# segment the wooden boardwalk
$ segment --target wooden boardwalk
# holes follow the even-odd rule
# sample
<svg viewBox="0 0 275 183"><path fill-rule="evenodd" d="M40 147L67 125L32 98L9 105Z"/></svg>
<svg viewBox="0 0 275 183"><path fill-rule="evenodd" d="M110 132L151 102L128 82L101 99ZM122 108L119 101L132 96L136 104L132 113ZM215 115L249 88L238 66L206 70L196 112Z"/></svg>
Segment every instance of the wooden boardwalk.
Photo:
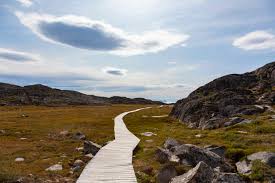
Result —
<svg viewBox="0 0 275 183"><path fill-rule="evenodd" d="M123 113L117 116L114 120L114 126L115 140L114 140L102 148L96 155L87 165L84 169L82 173L76 183L100 183L104 182L111 183L135 183L137 182L134 170L132 164L132 157L133 151L139 142L140 140L134 135L129 131L124 123L123 118L127 114L150 108L151 107L146 107L148 108L143 108Z"/></svg>

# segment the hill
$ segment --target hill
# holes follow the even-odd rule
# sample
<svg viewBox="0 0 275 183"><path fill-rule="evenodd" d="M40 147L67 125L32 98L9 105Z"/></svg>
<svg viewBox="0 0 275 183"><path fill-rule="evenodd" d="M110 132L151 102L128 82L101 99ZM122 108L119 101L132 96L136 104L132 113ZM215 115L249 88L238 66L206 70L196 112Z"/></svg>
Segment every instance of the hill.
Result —
<svg viewBox="0 0 275 183"><path fill-rule="evenodd" d="M4 106L5 105L48 105L53 106L76 105L97 105L120 104L162 104L162 102L149 100L142 98L133 98L133 99L125 97L112 97L110 98L91 95L87 95L79 92L67 90L63 90L51 88L40 84L25 86L23 87L15 85L4 83L0 83L0 105Z"/></svg>
<svg viewBox="0 0 275 183"><path fill-rule="evenodd" d="M211 129L237 123L241 121L240 116L256 114L264 112L266 110L270 109L270 105L275 105L275 62L272 62L252 72L241 74L233 74L224 76L214 80L211 82L199 88L193 92L186 98L177 101L169 115L183 122L188 124L189 127L205 129Z"/></svg>

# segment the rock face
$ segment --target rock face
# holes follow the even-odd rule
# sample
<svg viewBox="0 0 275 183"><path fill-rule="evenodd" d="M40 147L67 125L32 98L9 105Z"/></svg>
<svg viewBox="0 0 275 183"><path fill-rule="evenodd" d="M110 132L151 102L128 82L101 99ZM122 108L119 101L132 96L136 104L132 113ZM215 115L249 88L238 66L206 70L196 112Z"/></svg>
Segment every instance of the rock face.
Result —
<svg viewBox="0 0 275 183"><path fill-rule="evenodd" d="M187 123L189 127L195 128L208 129L218 128L224 126L224 123L228 122L227 118L232 118L239 114L249 115L264 112L266 109L265 105L271 105L275 104L275 93L274 89L275 83L275 61L252 72L241 74L232 74L217 79L199 88L190 94L187 98L177 101L169 116L171 116L178 119L185 123ZM231 121L232 125L238 123L238 120ZM229 123L225 124L229 126Z"/></svg>
<svg viewBox="0 0 275 183"><path fill-rule="evenodd" d="M69 105L93 105L120 104L163 104L162 102L154 101L141 98L136 98L132 99L124 97L113 97L109 98L105 97L100 97L92 95L88 95L84 94L74 91L55 89L40 84L21 87L22 86L13 85L4 83L0 83L0 105L48 105L52 106Z"/></svg>

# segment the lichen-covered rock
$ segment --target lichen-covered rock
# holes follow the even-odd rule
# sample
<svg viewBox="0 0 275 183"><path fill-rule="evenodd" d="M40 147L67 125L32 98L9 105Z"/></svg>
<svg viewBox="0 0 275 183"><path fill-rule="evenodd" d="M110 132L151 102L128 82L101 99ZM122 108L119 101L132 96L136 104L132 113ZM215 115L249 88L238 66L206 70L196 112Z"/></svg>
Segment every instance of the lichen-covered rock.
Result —
<svg viewBox="0 0 275 183"><path fill-rule="evenodd" d="M169 149L173 148L172 147L180 145L178 141L172 138L168 138L165 142L164 144L164 148Z"/></svg>
<svg viewBox="0 0 275 183"><path fill-rule="evenodd" d="M189 144L182 144L184 145L176 146L173 148L172 149L172 154L176 155L180 159L181 163L186 163L186 162L190 165L194 167L195 166L200 162L202 161L206 163L209 166L213 168L220 167L222 171L226 172L230 172L234 169L227 163L226 163L222 157L210 151L203 148L201 148L197 146Z"/></svg>
<svg viewBox="0 0 275 183"><path fill-rule="evenodd" d="M271 167L275 167L275 153L273 152L258 152L253 154L252 154L248 156L247 157L248 160L250 161L259 160L264 163L270 166Z"/></svg>
<svg viewBox="0 0 275 183"><path fill-rule="evenodd" d="M194 168L190 170L186 173L182 175L176 177L172 179L171 183L211 183L213 179L214 175L214 172L212 168L205 163L203 162L199 162Z"/></svg>

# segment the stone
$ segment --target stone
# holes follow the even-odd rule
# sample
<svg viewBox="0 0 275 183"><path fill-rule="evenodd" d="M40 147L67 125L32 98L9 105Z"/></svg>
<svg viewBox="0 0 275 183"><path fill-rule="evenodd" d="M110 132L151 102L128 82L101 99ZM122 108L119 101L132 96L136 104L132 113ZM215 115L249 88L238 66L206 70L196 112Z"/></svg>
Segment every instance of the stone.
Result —
<svg viewBox="0 0 275 183"><path fill-rule="evenodd" d="M62 165L58 164L54 164L56 165L53 165L46 169L46 171L59 171L63 170L63 169Z"/></svg>
<svg viewBox="0 0 275 183"><path fill-rule="evenodd" d="M147 137L150 137L157 134L153 133L154 132L145 132L140 134Z"/></svg>
<svg viewBox="0 0 275 183"><path fill-rule="evenodd" d="M258 160L262 160L260 161L266 164L269 165L269 166L274 168L275 166L275 153L273 152L258 152L253 154L252 154L248 156L247 157L248 160L251 161Z"/></svg>
<svg viewBox="0 0 275 183"><path fill-rule="evenodd" d="M27 138L20 138L20 140L27 140Z"/></svg>
<svg viewBox="0 0 275 183"><path fill-rule="evenodd" d="M176 177L172 179L171 183L211 183L214 176L214 172L212 168L202 161L198 163L194 168L190 170L186 173L182 175Z"/></svg>
<svg viewBox="0 0 275 183"><path fill-rule="evenodd" d="M228 163L223 160L225 159L215 153L200 147L190 144L183 144L179 146L177 146L171 149L173 155L177 155L180 159L181 163L183 164L187 163L188 165L195 166L200 162L203 161L209 166L213 168L220 167L222 171L227 172L231 172L233 169Z"/></svg>
<svg viewBox="0 0 275 183"><path fill-rule="evenodd" d="M211 145L206 147L205 148L205 149L214 153L220 156L220 157L224 157L225 156L226 148L223 146L219 146Z"/></svg>
<svg viewBox="0 0 275 183"><path fill-rule="evenodd" d="M84 147L78 147L77 146L76 151L80 151L80 152L84 151Z"/></svg>
<svg viewBox="0 0 275 183"><path fill-rule="evenodd" d="M218 173L214 176L216 177L212 180L212 183L245 183L241 177L236 173Z"/></svg>
<svg viewBox="0 0 275 183"><path fill-rule="evenodd" d="M0 130L0 134L5 134L7 132L4 130Z"/></svg>
<svg viewBox="0 0 275 183"><path fill-rule="evenodd" d="M197 138L201 138L202 136L202 134L196 134L195 137Z"/></svg>
<svg viewBox="0 0 275 183"><path fill-rule="evenodd" d="M178 141L174 139L170 138L169 138L165 141L164 146L164 148L167 149L171 149L172 147L180 145Z"/></svg>
<svg viewBox="0 0 275 183"><path fill-rule="evenodd" d="M81 166L74 166L76 167L72 167L71 169L73 173L76 172L80 172L81 170Z"/></svg>
<svg viewBox="0 0 275 183"><path fill-rule="evenodd" d="M239 123L243 121L244 120L246 119L239 117L234 117L229 119L231 120L229 121L224 123L224 125L225 127L234 125Z"/></svg>
<svg viewBox="0 0 275 183"><path fill-rule="evenodd" d="M67 136L71 135L70 134L68 130L63 130L65 131L61 131L59 134L64 137Z"/></svg>
<svg viewBox="0 0 275 183"><path fill-rule="evenodd" d="M149 140L145 140L145 142L149 143L153 143L154 141L151 139L147 139Z"/></svg>
<svg viewBox="0 0 275 183"><path fill-rule="evenodd" d="M98 151L103 147L91 141L84 141L84 154L89 154L96 155Z"/></svg>
<svg viewBox="0 0 275 183"><path fill-rule="evenodd" d="M155 158L159 163L163 164L169 161L169 158L170 154L169 150L158 147L156 151L155 152Z"/></svg>
<svg viewBox="0 0 275 183"><path fill-rule="evenodd" d="M86 137L83 133L79 132L78 132L74 134L73 137L75 140L85 140L86 138Z"/></svg>
<svg viewBox="0 0 275 183"><path fill-rule="evenodd" d="M251 163L246 160L242 160L244 161L240 161L235 164L237 168L237 171L241 174L247 175L251 173L252 167L252 163Z"/></svg>
<svg viewBox="0 0 275 183"><path fill-rule="evenodd" d="M21 162L25 161L25 159L21 157L19 157L15 159L15 162Z"/></svg>
<svg viewBox="0 0 275 183"><path fill-rule="evenodd" d="M85 157L87 157L91 159L95 156L94 155L90 153L91 154L86 154Z"/></svg>
<svg viewBox="0 0 275 183"><path fill-rule="evenodd" d="M75 160L74 164L73 162L73 167L77 167L77 166L81 167L85 165L85 163L81 160L77 159L79 160Z"/></svg>
<svg viewBox="0 0 275 183"><path fill-rule="evenodd" d="M175 177L176 176L177 176L176 168L172 165L165 165L165 166L161 168L158 172L156 177L157 183L169 183L171 179Z"/></svg>

